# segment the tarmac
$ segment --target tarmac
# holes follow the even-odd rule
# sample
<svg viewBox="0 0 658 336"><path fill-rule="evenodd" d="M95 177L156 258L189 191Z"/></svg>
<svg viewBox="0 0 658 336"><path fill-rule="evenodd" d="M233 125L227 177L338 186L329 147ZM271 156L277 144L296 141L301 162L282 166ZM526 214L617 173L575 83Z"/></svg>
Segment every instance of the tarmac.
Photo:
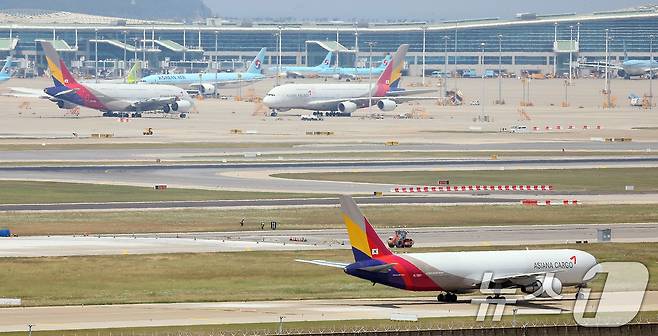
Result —
<svg viewBox="0 0 658 336"><path fill-rule="evenodd" d="M29 323L33 325L33 331L48 330L70 330L104 328L171 326L226 324L257 323L278 323L283 316L284 330L287 322L304 321L336 321L336 328L341 330L341 321L369 319L389 319L401 316L421 318L442 317L475 317L479 307L480 300L470 301L479 297L460 295L458 303L438 303L435 297L419 297L409 298L306 300L196 303L180 303L71 306L0 308L0 332L25 331ZM572 294L561 300L541 299L530 301L520 300L514 304L509 303L505 305L504 314L510 316L517 307L516 315L547 314L568 314L572 312L575 302ZM658 292L646 292L641 310L646 311L658 311ZM628 293L609 293L611 302L619 301L613 312L626 312L625 299ZM589 301L589 307L599 302L594 299Z"/></svg>
<svg viewBox="0 0 658 336"><path fill-rule="evenodd" d="M321 230L295 230L186 233L163 233L119 235L71 236L34 236L2 238L2 247L0 257L42 257L61 256L184 253L265 251L295 251L329 249L348 249L350 245L345 229L323 229ZM405 228L417 247L478 246L484 249L491 246L530 246L540 244L556 244L597 243L597 229L612 229L612 242L658 242L658 226L654 223L625 224L573 224L549 225L483 226L446 227L426 228ZM384 241L393 233L392 229L378 229L379 237ZM294 238L305 242L290 241Z"/></svg>

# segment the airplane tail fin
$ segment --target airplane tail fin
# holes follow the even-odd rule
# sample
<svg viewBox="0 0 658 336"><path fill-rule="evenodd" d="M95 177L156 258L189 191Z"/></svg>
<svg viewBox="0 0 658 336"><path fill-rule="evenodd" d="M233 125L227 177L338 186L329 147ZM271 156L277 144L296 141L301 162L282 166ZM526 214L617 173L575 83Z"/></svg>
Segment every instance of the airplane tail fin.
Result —
<svg viewBox="0 0 658 336"><path fill-rule="evenodd" d="M65 64L63 60L61 60L58 54L51 43L47 41L40 41L42 47L45 53L46 58L50 72L55 86L64 86L69 87L74 84L78 84L75 79L69 71Z"/></svg>
<svg viewBox="0 0 658 336"><path fill-rule="evenodd" d="M266 48L262 48L252 62L247 71L249 73L257 73L257 74L261 73L262 64L263 64L265 56Z"/></svg>
<svg viewBox="0 0 658 336"><path fill-rule="evenodd" d="M141 78L140 74L141 70L141 61L136 61L129 71L126 77L126 83L130 84L134 84L138 82Z"/></svg>
<svg viewBox="0 0 658 336"><path fill-rule="evenodd" d="M388 64L391 60L391 55L389 54L388 53L382 61L377 68L381 69L385 69Z"/></svg>
<svg viewBox="0 0 658 336"><path fill-rule="evenodd" d="M384 96L389 90L391 86L400 80L402 68L404 67L405 59L407 52L409 48L409 44L402 44L398 49L393 55L390 62L386 66L379 78L376 85L374 95L377 96Z"/></svg>
<svg viewBox="0 0 658 336"><path fill-rule="evenodd" d="M12 61L12 57L10 56L8 56L4 65L0 71L1 74L5 74L7 75L9 74L9 70L11 66Z"/></svg>
<svg viewBox="0 0 658 336"><path fill-rule="evenodd" d="M333 55L333 51L329 51L325 57L323 61L319 66L321 68L327 68L331 67L331 63Z"/></svg>
<svg viewBox="0 0 658 336"><path fill-rule="evenodd" d="M368 220L361 212L357 205L351 197L343 194L340 198L342 216L347 229L355 260L356 262L393 254L384 244L370 224Z"/></svg>

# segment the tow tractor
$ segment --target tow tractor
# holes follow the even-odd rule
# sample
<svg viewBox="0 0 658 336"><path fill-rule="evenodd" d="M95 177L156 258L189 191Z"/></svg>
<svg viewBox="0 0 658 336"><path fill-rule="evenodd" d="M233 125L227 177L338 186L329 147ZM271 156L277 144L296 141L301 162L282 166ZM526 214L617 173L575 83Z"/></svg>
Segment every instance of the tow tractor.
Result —
<svg viewBox="0 0 658 336"><path fill-rule="evenodd" d="M403 230L396 230L394 235L389 237L388 240L388 246L391 248L410 248L412 247L414 243L413 239L409 238L407 238L408 232L409 231Z"/></svg>

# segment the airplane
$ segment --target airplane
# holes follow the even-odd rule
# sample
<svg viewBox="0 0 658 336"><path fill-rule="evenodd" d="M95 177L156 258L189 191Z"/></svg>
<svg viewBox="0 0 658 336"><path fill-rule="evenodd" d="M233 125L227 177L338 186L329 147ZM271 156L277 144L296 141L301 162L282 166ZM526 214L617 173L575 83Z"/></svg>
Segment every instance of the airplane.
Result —
<svg viewBox="0 0 658 336"><path fill-rule="evenodd" d="M402 102L417 100L434 100L438 97L401 97L417 92L411 91L407 93L399 92L393 95L389 95L391 84L399 80L400 73L404 63L404 58L409 48L409 44L403 44L398 49L376 82L372 84L366 83L355 84L351 83L321 84L285 84L274 88L267 93L263 100L264 105L272 110L272 116L279 112L294 109L300 109L318 111L329 111L328 115L350 116L356 109L368 107L369 105L376 106L382 111L392 111Z"/></svg>
<svg viewBox="0 0 658 336"><path fill-rule="evenodd" d="M59 56L50 42L40 41L44 51L54 85L43 90L48 99L56 103L59 108L70 109L78 106L82 106L101 111L104 117L127 116L141 117L143 112L160 112L176 114L181 118L185 118L194 106L192 98L182 89L175 86L150 84L134 85L115 83L78 83Z"/></svg>
<svg viewBox="0 0 658 336"><path fill-rule="evenodd" d="M281 75L284 75L289 78L303 78L307 76L317 76L322 71L331 68L331 60L334 52L329 51L325 57L322 63L316 66L309 67L307 66L285 66L281 68ZM268 70L269 72L278 73L279 70L278 67L270 67Z"/></svg>
<svg viewBox="0 0 658 336"><path fill-rule="evenodd" d="M202 94L215 94L218 87L237 87L246 85L267 78L261 72L261 67L264 61L266 48L262 48L250 65L246 72L228 73L211 72L201 73L171 74L163 74L147 76L139 80L139 83L155 84L184 85L199 91Z"/></svg>
<svg viewBox="0 0 658 336"><path fill-rule="evenodd" d="M594 277L585 277L590 269L599 267L594 256L586 252L570 249L454 252L394 254L379 237L367 219L350 196L344 195L340 197L342 217L347 228L355 263L334 262L322 260L295 260L300 262L343 269L348 275L392 287L412 291L436 291L443 292L436 297L439 302L457 302L457 294L473 292L479 290L484 282L486 289L491 289L494 295L486 299L504 299L500 294L503 289L520 289L522 293L531 294L530 298L541 297L553 297L561 294L563 287L571 286L581 289Z"/></svg>
<svg viewBox="0 0 658 336"><path fill-rule="evenodd" d="M9 72L11 67L12 61L12 57L8 56L4 65L0 71L0 82L8 81L11 77L11 73Z"/></svg>
<svg viewBox="0 0 658 336"><path fill-rule="evenodd" d="M318 76L323 77L330 77L338 79L342 79L345 78L349 80L352 80L360 78L366 78L370 76L379 76L383 72L390 61L391 57L390 55L386 55L386 56L378 66L370 68L368 67L357 68L353 67L332 67L323 69L318 72Z"/></svg>
<svg viewBox="0 0 658 336"><path fill-rule="evenodd" d="M619 65L603 62L586 62L578 63L578 67L600 68L617 70L617 75L625 79L631 79L631 77L643 76L650 75L652 71L655 78L658 70L658 62L653 60L637 60L629 59L628 56L625 43L624 44L624 61Z"/></svg>

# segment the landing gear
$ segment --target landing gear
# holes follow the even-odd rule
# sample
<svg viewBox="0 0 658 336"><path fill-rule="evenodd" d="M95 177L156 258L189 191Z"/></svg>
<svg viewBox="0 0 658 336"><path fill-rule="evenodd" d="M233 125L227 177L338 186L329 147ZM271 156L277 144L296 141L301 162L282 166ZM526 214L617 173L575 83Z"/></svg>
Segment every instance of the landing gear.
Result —
<svg viewBox="0 0 658 336"><path fill-rule="evenodd" d="M457 302L457 295L453 293L442 293L437 296L437 300L440 302L452 303Z"/></svg>
<svg viewBox="0 0 658 336"><path fill-rule="evenodd" d="M142 117L142 113L140 112L135 112L131 114L131 117L134 118L140 118Z"/></svg>
<svg viewBox="0 0 658 336"><path fill-rule="evenodd" d="M278 115L278 111L274 109L272 109L270 113L270 116L273 117L277 117Z"/></svg>
<svg viewBox="0 0 658 336"><path fill-rule="evenodd" d="M182 119L183 119L187 117L188 116L184 113L182 113L178 116Z"/></svg>
<svg viewBox="0 0 658 336"><path fill-rule="evenodd" d="M487 300L505 300L505 297L503 296L498 295L500 294L496 294L493 296L487 296Z"/></svg>
<svg viewBox="0 0 658 336"><path fill-rule="evenodd" d="M578 286L577 289L577 293L575 295L575 299L578 300L583 300L585 299L585 295L581 291L583 287L582 286Z"/></svg>
<svg viewBox="0 0 658 336"><path fill-rule="evenodd" d="M324 113L320 111L317 111L313 112L314 117L315 116L322 117L324 116Z"/></svg>

